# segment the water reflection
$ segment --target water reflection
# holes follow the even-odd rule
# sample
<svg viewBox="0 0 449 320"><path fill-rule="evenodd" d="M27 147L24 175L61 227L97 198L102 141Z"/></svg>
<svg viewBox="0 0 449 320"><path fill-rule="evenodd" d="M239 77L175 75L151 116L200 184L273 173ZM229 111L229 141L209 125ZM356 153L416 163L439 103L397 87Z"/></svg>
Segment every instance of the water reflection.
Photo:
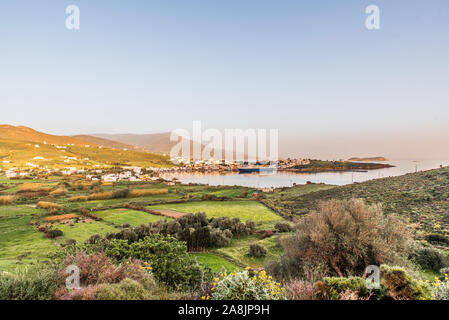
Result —
<svg viewBox="0 0 449 320"><path fill-rule="evenodd" d="M168 179L176 178L184 183L194 183L207 184L215 186L220 185L227 185L231 186L235 185L259 188L272 187L283 187L292 186L295 184L305 184L309 181L315 183L323 183L337 185L343 185L350 184L354 182L361 182L373 179L403 175L404 174L438 168L441 166L449 166L449 160L425 160L421 161L401 160L396 161L387 161L396 167L375 170L371 170L367 172L337 172L303 173L280 172L270 175L248 174L228 173L224 174L216 173L172 173L162 174L161 177Z"/></svg>

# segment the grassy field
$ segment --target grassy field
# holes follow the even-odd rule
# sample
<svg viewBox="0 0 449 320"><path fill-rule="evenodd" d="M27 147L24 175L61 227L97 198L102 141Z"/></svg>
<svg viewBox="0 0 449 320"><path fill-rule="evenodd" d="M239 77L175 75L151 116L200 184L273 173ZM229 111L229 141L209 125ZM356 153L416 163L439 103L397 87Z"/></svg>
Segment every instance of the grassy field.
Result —
<svg viewBox="0 0 449 320"><path fill-rule="evenodd" d="M72 226L65 224L59 224L55 226L59 230L63 231L63 239L59 240L66 240L70 239L75 240L79 243L83 243L85 241L91 236L95 234L105 235L107 233L114 233L120 230L112 225L101 221L96 221L92 222L81 223L83 222L76 223Z"/></svg>
<svg viewBox="0 0 449 320"><path fill-rule="evenodd" d="M234 218L240 218L240 220L244 222L248 220L254 221L259 229L272 228L276 222L283 221L283 219L278 216L265 206L256 201L251 201L245 200L243 201L209 201L193 202L174 204L157 205L147 207L150 209L169 209L185 213L195 213L202 212L206 213L209 218L227 217Z"/></svg>
<svg viewBox="0 0 449 320"><path fill-rule="evenodd" d="M43 233L37 232L30 224L31 216L15 216L17 217L0 218L0 271L9 271L13 270L17 267L24 266L36 263L39 260L44 260L49 253L57 249L57 246L49 240L43 237Z"/></svg>
<svg viewBox="0 0 449 320"><path fill-rule="evenodd" d="M210 253L191 253L191 256L196 257L199 263L203 265L211 268L212 272L217 273L223 270L223 269L227 272L237 271L241 269L241 268L237 266L225 259L214 254Z"/></svg>
<svg viewBox="0 0 449 320"><path fill-rule="evenodd" d="M212 251L213 252L224 257L233 262L239 265L250 266L254 268L261 268L265 262L269 259L276 259L281 255L282 251L277 244L279 236L275 236L261 240L258 236L253 235L249 236L240 238L233 238L229 247L219 248ZM249 246L253 243L257 243L264 246L268 252L267 256L265 257L256 258L249 256Z"/></svg>
<svg viewBox="0 0 449 320"><path fill-rule="evenodd" d="M117 225L121 225L127 223L133 226L138 226L142 224L147 224L151 222L155 222L163 220L172 220L169 218L154 215L141 211L132 210L124 209L113 209L109 210L95 212L96 216L103 219L105 222L109 222Z"/></svg>

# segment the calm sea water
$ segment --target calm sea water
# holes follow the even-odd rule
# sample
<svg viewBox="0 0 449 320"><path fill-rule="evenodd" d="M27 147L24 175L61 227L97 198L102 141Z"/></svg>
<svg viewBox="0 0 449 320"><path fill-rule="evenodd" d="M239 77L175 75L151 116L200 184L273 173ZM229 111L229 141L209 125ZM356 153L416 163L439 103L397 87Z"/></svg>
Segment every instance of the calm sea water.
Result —
<svg viewBox="0 0 449 320"><path fill-rule="evenodd" d="M350 184L354 182L361 182L373 179L403 175L403 174L439 168L441 166L449 166L449 160L425 160L421 161L401 160L396 161L388 161L387 163L396 166L391 168L372 170L365 172L338 172L304 173L278 172L269 175L228 173L229 174L207 173L188 173L164 174L160 176L166 179L176 178L184 183L194 183L207 184L215 186L220 185L226 185L233 186L235 185L259 188L268 187L285 187L292 186L294 183L299 184L305 184L309 181L315 183L322 183L336 185L343 185Z"/></svg>

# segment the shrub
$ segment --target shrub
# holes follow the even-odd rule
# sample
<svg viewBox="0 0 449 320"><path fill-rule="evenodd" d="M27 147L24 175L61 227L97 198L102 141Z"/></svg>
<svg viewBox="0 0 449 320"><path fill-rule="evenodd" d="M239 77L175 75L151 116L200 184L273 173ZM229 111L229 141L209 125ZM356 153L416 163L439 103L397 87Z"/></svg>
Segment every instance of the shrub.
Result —
<svg viewBox="0 0 449 320"><path fill-rule="evenodd" d="M289 232L293 231L289 223L285 222L277 222L275 226L275 230L280 233Z"/></svg>
<svg viewBox="0 0 449 320"><path fill-rule="evenodd" d="M224 247L230 245L232 237L233 236L231 231L227 230L221 230L217 228L214 228L210 233L210 246L213 247Z"/></svg>
<svg viewBox="0 0 449 320"><path fill-rule="evenodd" d="M69 197L68 201L73 202L84 202L89 200L88 196L75 196L70 198Z"/></svg>
<svg viewBox="0 0 449 320"><path fill-rule="evenodd" d="M106 246L106 254L117 261L122 261L131 258L150 263L153 269L153 274L157 280L161 281L169 287L175 289L190 289L194 290L198 288L203 278L210 277L210 270L205 269L194 259L189 256L185 242L181 242L170 236L165 236L157 234L138 241L129 243L128 241L115 239L108 242Z"/></svg>
<svg viewBox="0 0 449 320"><path fill-rule="evenodd" d="M204 296L203 299L220 300L278 300L283 299L284 288L281 287L280 283L273 282L271 276L267 276L266 271L257 272L253 274L247 270L245 271L236 273L232 273L228 275L223 274L216 278L214 280L210 296Z"/></svg>
<svg viewBox="0 0 449 320"><path fill-rule="evenodd" d="M251 243L249 249L249 255L253 257L264 257L266 256L268 252L266 248L262 245L255 243Z"/></svg>
<svg viewBox="0 0 449 320"><path fill-rule="evenodd" d="M130 190L128 196L130 198L139 197L143 197L153 195L157 195L166 194L168 193L168 189L132 189L134 190Z"/></svg>
<svg viewBox="0 0 449 320"><path fill-rule="evenodd" d="M423 300L430 299L431 294L431 290L424 282L415 280L409 275L405 269L398 267L390 267L386 265L381 265L381 281L382 285L386 288L388 296L396 300Z"/></svg>
<svg viewBox="0 0 449 320"><path fill-rule="evenodd" d="M0 205L7 205L11 204L14 199L14 197L12 196L0 196Z"/></svg>
<svg viewBox="0 0 449 320"><path fill-rule="evenodd" d="M88 198L89 201L96 200L103 200L112 199L114 194L111 190L110 192L104 192L94 193L89 195Z"/></svg>
<svg viewBox="0 0 449 320"><path fill-rule="evenodd" d="M286 256L291 260L296 260L295 265L317 265L326 267L333 274L340 276L363 274L367 265L379 265L385 262L391 262L406 264L409 244L412 238L412 227L393 214L385 217L379 205L367 206L360 198L347 201L332 200L321 204L321 213L313 212L297 224L295 235L282 238L281 242Z"/></svg>
<svg viewBox="0 0 449 320"><path fill-rule="evenodd" d="M39 183L29 183L25 184L22 184L17 187L19 193L22 192L32 192L49 191L49 189L51 188L47 187L47 185Z"/></svg>
<svg viewBox="0 0 449 320"><path fill-rule="evenodd" d="M449 300L449 278L446 276L443 280L443 281L439 279L435 280L432 284L432 298L436 300Z"/></svg>
<svg viewBox="0 0 449 320"><path fill-rule="evenodd" d="M314 292L315 292L313 284L307 281L297 279L293 279L295 280L290 281L284 285L286 295L289 300L313 300L315 295Z"/></svg>
<svg viewBox="0 0 449 320"><path fill-rule="evenodd" d="M424 239L430 243L438 245L440 244L447 245L449 244L449 238L445 236L440 234L432 233L433 234L429 234L425 235Z"/></svg>
<svg viewBox="0 0 449 320"><path fill-rule="evenodd" d="M330 300L339 300L342 294L348 291L355 292L358 297L368 297L370 293L366 285L365 279L358 277L342 278L344 277L326 277L319 281L315 285L317 292L317 296L319 299Z"/></svg>
<svg viewBox="0 0 449 320"><path fill-rule="evenodd" d="M150 300L151 296L150 292L144 288L144 286L138 282L134 280L128 278L123 280L117 284L103 284L99 286L96 291L95 296L98 300Z"/></svg>
<svg viewBox="0 0 449 320"><path fill-rule="evenodd" d="M57 288L56 275L52 270L45 268L37 268L34 270L17 270L13 275L12 273L0 272L0 300L51 300L53 295Z"/></svg>
<svg viewBox="0 0 449 320"><path fill-rule="evenodd" d="M63 235L63 232L61 230L57 229L50 229L49 231L48 229L45 235L45 237L50 238L48 239L53 239L59 237Z"/></svg>
<svg viewBox="0 0 449 320"><path fill-rule="evenodd" d="M445 253L441 250L434 248L421 248L417 250L414 258L418 265L419 265L426 270L430 270L438 272L441 268L449 267L449 259Z"/></svg>
<svg viewBox="0 0 449 320"><path fill-rule="evenodd" d="M60 205L55 203L49 202L41 201L37 203L37 207L40 208L47 210L50 213L55 213L63 210L63 207Z"/></svg>
<svg viewBox="0 0 449 320"><path fill-rule="evenodd" d="M448 275L449 277L449 267L444 267L446 268L443 268L439 270L440 280L442 280L446 278Z"/></svg>
<svg viewBox="0 0 449 320"><path fill-rule="evenodd" d="M63 188L58 188L55 190L50 192L49 194L52 196L59 196L64 195L66 194L66 190Z"/></svg>
<svg viewBox="0 0 449 320"><path fill-rule="evenodd" d="M126 198L130 192L129 189L120 189L122 190L117 190L112 193L112 198L115 199Z"/></svg>

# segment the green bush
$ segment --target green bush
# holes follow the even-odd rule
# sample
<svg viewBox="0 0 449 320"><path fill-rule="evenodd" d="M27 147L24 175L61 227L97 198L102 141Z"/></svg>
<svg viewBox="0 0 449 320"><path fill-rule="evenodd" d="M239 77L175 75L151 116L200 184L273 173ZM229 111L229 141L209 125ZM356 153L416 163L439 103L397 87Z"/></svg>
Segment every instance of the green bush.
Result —
<svg viewBox="0 0 449 320"><path fill-rule="evenodd" d="M203 275L205 281L210 275L210 270L205 269L194 259L189 256L185 242L179 241L173 237L156 234L145 238L145 239L130 243L125 240L119 240L115 239L110 241L106 244L106 254L117 261L122 262L130 258L150 263L153 269L153 274L157 280L162 282L173 289L190 289L195 290L200 286Z"/></svg>
<svg viewBox="0 0 449 320"><path fill-rule="evenodd" d="M446 254L441 250L433 248L421 248L417 250L415 256L415 260L423 269L427 270L431 270L437 272L441 269L449 266L449 260Z"/></svg>
<svg viewBox="0 0 449 320"><path fill-rule="evenodd" d="M381 265L381 281L382 285L386 288L387 292L387 296L396 300L425 300L430 299L431 295L431 289L425 282L416 280L409 275L406 270L400 267L392 267L385 265Z"/></svg>
<svg viewBox="0 0 449 320"><path fill-rule="evenodd" d="M103 284L98 287L95 294L96 299L101 300L148 300L152 298L150 292L145 289L143 285L134 280L127 278L116 284Z"/></svg>
<svg viewBox="0 0 449 320"><path fill-rule="evenodd" d="M368 297L370 294L370 290L367 288L365 279L358 277L352 277L348 278L340 277L326 277L319 281L315 284L317 291L317 298L325 300L338 300L342 294L348 290L355 292L357 292L359 297Z"/></svg>
<svg viewBox="0 0 449 320"><path fill-rule="evenodd" d="M56 272L45 268L41 269L37 269L35 270L18 270L14 273L0 272L0 300L51 300L57 288L57 276Z"/></svg>
<svg viewBox="0 0 449 320"><path fill-rule="evenodd" d="M268 252L266 248L262 245L256 243L252 243L251 245L250 243L249 254L250 256L255 257L264 257L266 256Z"/></svg>
<svg viewBox="0 0 449 320"><path fill-rule="evenodd" d="M289 223L285 222L277 222L275 226L275 230L280 233L289 232L293 231L292 230L292 228Z"/></svg>

